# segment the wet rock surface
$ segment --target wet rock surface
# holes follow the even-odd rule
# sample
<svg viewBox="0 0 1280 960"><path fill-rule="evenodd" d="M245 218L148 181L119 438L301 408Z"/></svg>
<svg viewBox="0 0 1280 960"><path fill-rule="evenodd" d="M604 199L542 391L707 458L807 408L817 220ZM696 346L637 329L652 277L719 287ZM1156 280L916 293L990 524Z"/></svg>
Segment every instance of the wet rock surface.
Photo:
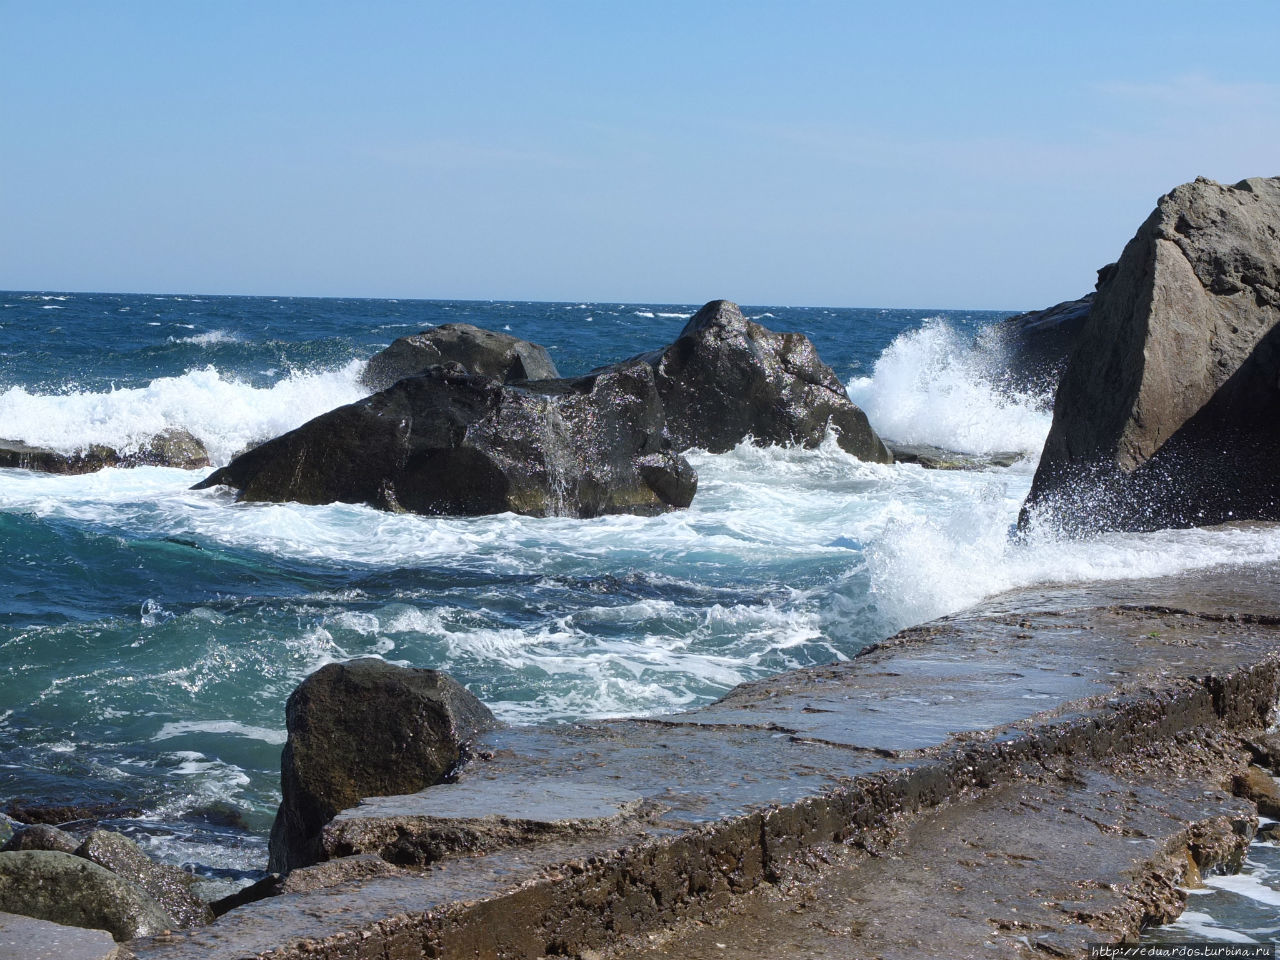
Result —
<svg viewBox="0 0 1280 960"><path fill-rule="evenodd" d="M465 744L497 724L489 709L451 678L439 671L395 666L377 658L365 658L327 665L306 678L287 700L286 712L287 741L281 759L283 799L270 836L270 869L281 873L322 860L318 845L321 828L341 810L358 802L363 797L407 793L438 783L459 765Z"/></svg>
<svg viewBox="0 0 1280 960"><path fill-rule="evenodd" d="M195 487L232 486L242 501L346 502L424 514L477 515L510 511L526 515L591 517L611 513L651 514L689 505L696 489L696 475L686 461L669 449L653 373L646 364L634 363L577 379L507 385L453 365L434 367L372 396L323 415L234 459Z"/></svg>
<svg viewBox="0 0 1280 960"><path fill-rule="evenodd" d="M162 933L175 927L173 919L151 898L138 888L100 866L77 856L57 851L0 852L0 910L71 926L106 930L118 941Z"/></svg>
<svg viewBox="0 0 1280 960"><path fill-rule="evenodd" d="M81 841L71 834L58 828L43 823L24 826L19 826L0 850L0 852L32 850L58 851L68 853L75 853Z"/></svg>
<svg viewBox="0 0 1280 960"><path fill-rule="evenodd" d="M128 960L128 956L105 930L96 930L67 926L29 917L0 913L0 960Z"/></svg>
<svg viewBox="0 0 1280 960"><path fill-rule="evenodd" d="M1280 178L1256 178L1229 187L1201 178L1166 194L1102 281L1056 395L1053 422L1024 512L1024 521L1037 514L1067 529L1150 529L1207 525L1232 520L1280 518Z"/></svg>
<svg viewBox="0 0 1280 960"><path fill-rule="evenodd" d="M123 453L110 446L95 444L73 453L64 453L47 448L27 444L21 441L0 439L0 468L14 468L48 473L75 475L95 472L110 467L164 466L185 469L197 469L211 465L208 453L202 442L185 430L171 429L149 438L135 451Z"/></svg>
<svg viewBox="0 0 1280 960"><path fill-rule="evenodd" d="M405 377L421 374L431 367L451 362L459 363L468 373L489 377L504 383L515 381L557 379L559 374L549 353L544 347L506 334L487 330L463 323L443 325L411 336L400 338L370 359L361 377L362 383L374 391L384 390Z"/></svg>
<svg viewBox="0 0 1280 960"><path fill-rule="evenodd" d="M126 878L154 899L173 920L176 927L188 927L206 924L213 919L213 914L206 903L192 893L191 887L195 877L180 869L151 860L134 841L117 832L94 829L74 851L76 855L99 865L120 877Z"/></svg>
<svg viewBox="0 0 1280 960"><path fill-rule="evenodd" d="M997 452L988 454L969 454L950 450L926 444L911 444L885 441L895 463L917 464L926 469L959 470L980 470L992 468L1006 468L1025 458L1025 454L1018 451Z"/></svg>
<svg viewBox="0 0 1280 960"><path fill-rule="evenodd" d="M642 356L653 366L669 433L676 449L700 448L714 453L724 452L749 439L760 445L817 447L831 428L836 431L841 448L860 459L882 463L892 462L891 455L830 367L822 362L809 338L797 333L777 333L746 319L737 305L727 300L710 301L694 314L676 340L666 349Z"/></svg>
<svg viewBox="0 0 1280 960"><path fill-rule="evenodd" d="M983 332L983 336L990 336L1000 344L1007 364L1003 380L1005 386L1019 393L1052 395L1066 366L1068 358L1091 311L1094 295L1090 293L1080 299L1062 302L1050 307L1017 315L1006 319ZM1109 267L1099 271L1100 278L1109 272Z"/></svg>
<svg viewBox="0 0 1280 960"><path fill-rule="evenodd" d="M1023 591L903 633L854 660L745 685L706 709L666 717L551 728L503 728L484 735L482 753L452 783L347 809L331 826L360 821L371 836L382 822L403 841L393 855L414 867L317 891L273 897L230 912L210 928L130 944L140 958L341 957L350 955L468 957L598 956L696 943L702 929L715 949L785 956L792 945L826 956L937 956L920 931L939 931L966 949L983 935L983 957L1028 957L1031 940L1062 956L1081 956L1081 943L1133 937L1144 918L1166 918L1182 904L1178 884L1195 880L1191 865L1230 864L1253 828L1254 806L1229 792L1260 746L1280 692L1280 571L1247 568L1187 578ZM548 788L543 806L561 818L519 817L512 789L538 790L553 783L599 791L576 810ZM906 919L896 924L877 884L895 892ZM450 819L465 843L439 842Z"/></svg>

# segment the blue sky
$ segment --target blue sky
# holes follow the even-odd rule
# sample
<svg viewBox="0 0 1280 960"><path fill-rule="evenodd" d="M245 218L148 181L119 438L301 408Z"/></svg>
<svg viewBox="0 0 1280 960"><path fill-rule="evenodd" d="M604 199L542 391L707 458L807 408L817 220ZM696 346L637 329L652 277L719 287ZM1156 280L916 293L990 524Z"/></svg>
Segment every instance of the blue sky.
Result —
<svg viewBox="0 0 1280 960"><path fill-rule="evenodd" d="M755 304L1021 309L1041 306L1091 290L1095 269L1115 257L1163 192L1200 174L1224 181L1280 173L1280 3L1220 3L697 2L355 3L295 2L0 2L0 288L164 292L675 302L699 303L719 296Z"/></svg>

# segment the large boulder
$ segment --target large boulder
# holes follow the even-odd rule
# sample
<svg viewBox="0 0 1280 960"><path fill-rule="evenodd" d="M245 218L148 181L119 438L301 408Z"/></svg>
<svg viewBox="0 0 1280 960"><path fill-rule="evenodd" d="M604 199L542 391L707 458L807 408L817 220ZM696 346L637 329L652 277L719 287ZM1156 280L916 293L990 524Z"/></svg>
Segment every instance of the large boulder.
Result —
<svg viewBox="0 0 1280 960"><path fill-rule="evenodd" d="M361 382L374 391L384 390L405 377L421 374L431 367L451 362L459 363L467 371L503 382L556 379L560 376L550 355L542 346L501 333L486 330L465 323L443 325L411 336L400 338L370 359L361 377Z"/></svg>
<svg viewBox="0 0 1280 960"><path fill-rule="evenodd" d="M66 925L108 930L117 941L158 934L175 927L173 919L146 893L100 866L80 857L57 851L0 852L0 910Z"/></svg>
<svg viewBox="0 0 1280 960"><path fill-rule="evenodd" d="M288 699L286 709L287 740L281 760L282 801L270 837L270 870L282 873L323 860L319 844L321 830L339 811L355 805L362 797L413 793L444 780L463 760L465 745L480 733L497 725L491 713L478 699L446 674L434 670L397 667L373 657L328 665L306 678Z"/></svg>
<svg viewBox="0 0 1280 960"><path fill-rule="evenodd" d="M79 928L9 913L0 913L0 960L131 960L133 954L117 946L111 935L103 930Z"/></svg>
<svg viewBox="0 0 1280 960"><path fill-rule="evenodd" d="M117 875L128 879L149 895L170 915L179 928L203 925L213 921L213 914L208 905L192 893L193 876L183 870L151 860L136 843L124 835L115 831L93 830L74 852L78 856L97 864Z"/></svg>
<svg viewBox="0 0 1280 960"><path fill-rule="evenodd" d="M821 361L812 343L801 333L776 333L745 318L736 303L716 299L696 312L670 347L641 357L653 366L668 431L675 449L700 448L714 453L725 452L747 439L761 445L817 447L832 427L842 448L860 459L883 463L892 462L892 455L871 428L864 413L850 400L844 387L832 369Z"/></svg>
<svg viewBox="0 0 1280 960"><path fill-rule="evenodd" d="M1252 179L1228 187L1202 178L1167 193L1127 246L1114 270L1104 277L1057 392L1053 422L1022 518L1024 525L1039 517L1068 530L1135 529L1201 525L1241 519L1280 519L1280 242L1280 178Z"/></svg>
<svg viewBox="0 0 1280 960"><path fill-rule="evenodd" d="M536 516L594 516L613 513L652 514L691 503L697 475L683 458L668 449L653 369L643 363L628 363L580 378L508 385L450 364L401 380L385 391L317 417L301 427L241 455L196 486L233 486L244 501L348 502L422 514L475 515L510 512Z"/></svg>

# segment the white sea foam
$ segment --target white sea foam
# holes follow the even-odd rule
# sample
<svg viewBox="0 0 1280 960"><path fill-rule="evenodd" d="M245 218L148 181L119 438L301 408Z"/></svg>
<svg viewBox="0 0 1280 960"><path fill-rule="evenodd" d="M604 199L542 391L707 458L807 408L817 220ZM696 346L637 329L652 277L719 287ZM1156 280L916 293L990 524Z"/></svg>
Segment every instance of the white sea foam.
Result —
<svg viewBox="0 0 1280 960"><path fill-rule="evenodd" d="M1257 943L1258 941L1245 934L1224 927L1209 914L1197 911L1186 910L1172 923L1162 928L1167 931L1181 933L1213 941L1235 943Z"/></svg>
<svg viewBox="0 0 1280 960"><path fill-rule="evenodd" d="M170 342L181 343L186 343L204 346L239 342L240 338L224 330L219 329L191 336L179 338L170 338Z"/></svg>
<svg viewBox="0 0 1280 960"><path fill-rule="evenodd" d="M1247 873L1233 875L1205 877L1203 883L1208 887L1218 890L1227 891L1254 901L1274 907L1280 907L1280 891L1264 883L1260 877Z"/></svg>
<svg viewBox="0 0 1280 960"><path fill-rule="evenodd" d="M368 392L356 382L364 363L355 360L338 370L290 374L269 387L257 387L224 376L211 366L179 376L160 378L143 387L94 392L31 393L19 386L0 391L0 418L6 437L67 452L100 442L128 452L150 437L168 428L184 428L205 442L214 463L224 463L249 444L277 436L332 408L356 400Z"/></svg>
<svg viewBox="0 0 1280 960"><path fill-rule="evenodd" d="M854 378L847 390L880 435L900 442L933 444L947 449L979 454L1001 451L1022 451L1037 454L1042 447L1052 419L1042 397L1007 392L993 381L994 358L942 318L932 318L916 329L900 334L878 359L870 376Z"/></svg>
<svg viewBox="0 0 1280 960"><path fill-rule="evenodd" d="M158 741L170 739L192 733L205 733L237 736L261 741L271 744L285 744L287 737L285 731L244 724L234 721L186 721L165 723L152 739Z"/></svg>

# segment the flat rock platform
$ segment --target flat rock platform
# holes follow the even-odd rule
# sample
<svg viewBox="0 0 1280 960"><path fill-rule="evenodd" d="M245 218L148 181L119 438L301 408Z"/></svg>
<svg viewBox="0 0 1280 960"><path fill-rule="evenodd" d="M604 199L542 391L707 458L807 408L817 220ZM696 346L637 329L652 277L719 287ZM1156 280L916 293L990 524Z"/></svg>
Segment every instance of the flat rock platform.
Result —
<svg viewBox="0 0 1280 960"><path fill-rule="evenodd" d="M1277 738L1267 732L1280 692L1280 569L1247 566L1177 578L1019 591L901 633L852 660L744 684L711 706L684 714L556 727L506 728L487 735L457 780L410 796L371 798L330 822L323 841L330 861L292 872L282 894L233 910L209 927L129 943L139 960L239 960L243 958L505 958L1014 957L1085 957L1089 944L1134 939L1142 925L1176 917L1200 872L1235 867L1257 824L1255 803L1234 795L1252 763L1275 764Z"/></svg>

